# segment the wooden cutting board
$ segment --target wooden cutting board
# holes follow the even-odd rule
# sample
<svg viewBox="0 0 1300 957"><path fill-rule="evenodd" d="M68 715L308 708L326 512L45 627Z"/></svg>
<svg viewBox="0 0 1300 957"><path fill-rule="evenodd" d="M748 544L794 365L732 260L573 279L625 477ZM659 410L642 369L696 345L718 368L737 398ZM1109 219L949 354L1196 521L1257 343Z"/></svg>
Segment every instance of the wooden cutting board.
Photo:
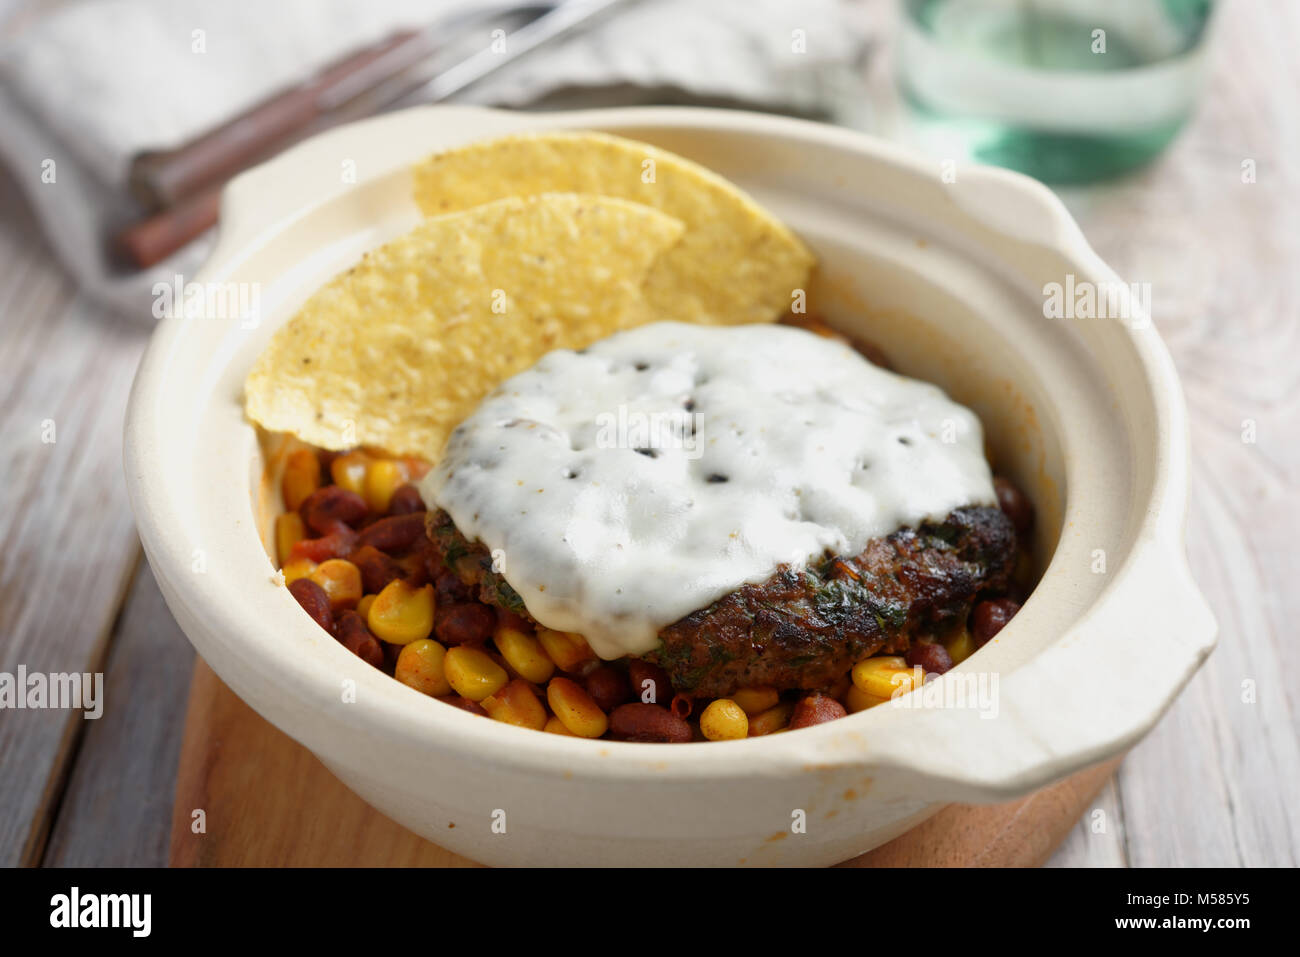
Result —
<svg viewBox="0 0 1300 957"><path fill-rule="evenodd" d="M193 674L173 812L170 861L173 866L396 866L467 867L479 865L416 836L379 813L342 785L311 753L263 719L233 694L200 659ZM989 806L950 805L903 836L840 866L1037 866L1045 863L1123 759L1115 758L1014 802ZM196 809L202 809L205 833L193 831Z"/></svg>

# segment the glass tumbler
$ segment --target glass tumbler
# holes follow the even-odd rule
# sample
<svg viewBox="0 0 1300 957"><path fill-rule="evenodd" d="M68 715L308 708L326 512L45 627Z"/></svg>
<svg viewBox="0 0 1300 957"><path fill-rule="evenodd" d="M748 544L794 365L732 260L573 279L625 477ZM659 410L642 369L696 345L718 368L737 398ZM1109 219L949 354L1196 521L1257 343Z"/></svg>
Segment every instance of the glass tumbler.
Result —
<svg viewBox="0 0 1300 957"><path fill-rule="evenodd" d="M935 154L1006 166L1053 183L1087 182L1116 174L1147 163L1168 145L1192 112L1204 76L1207 27L1213 0L903 0L898 51L898 80L917 144Z"/></svg>

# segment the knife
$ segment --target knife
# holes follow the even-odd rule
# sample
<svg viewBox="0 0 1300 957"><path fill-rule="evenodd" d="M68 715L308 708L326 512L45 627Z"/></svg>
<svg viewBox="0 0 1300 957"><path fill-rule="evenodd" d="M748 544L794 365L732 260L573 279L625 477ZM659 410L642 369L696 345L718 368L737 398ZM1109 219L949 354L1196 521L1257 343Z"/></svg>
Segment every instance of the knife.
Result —
<svg viewBox="0 0 1300 957"><path fill-rule="evenodd" d="M418 102L439 102L627 0L562 0L552 5L527 5L508 8L495 14L523 24L505 34L504 43L481 48L447 67L437 52L436 34L441 35L447 24L399 34L337 62L303 84L260 103L245 114L174 150L144 152L134 159L128 179L132 193L152 215L123 229L112 240L115 252L137 270L155 265L210 228L217 220L221 187L234 175L304 136L353 119Z"/></svg>

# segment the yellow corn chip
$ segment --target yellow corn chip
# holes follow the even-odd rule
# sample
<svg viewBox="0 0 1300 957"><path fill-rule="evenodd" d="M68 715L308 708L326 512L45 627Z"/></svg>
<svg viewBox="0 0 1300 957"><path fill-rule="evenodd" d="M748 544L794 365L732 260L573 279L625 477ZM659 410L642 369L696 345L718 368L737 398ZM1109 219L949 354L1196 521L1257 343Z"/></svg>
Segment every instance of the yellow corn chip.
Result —
<svg viewBox="0 0 1300 957"><path fill-rule="evenodd" d="M783 224L730 183L705 168L673 154L633 140L590 132L552 132L508 137L475 143L432 156L414 168L416 201L426 215L438 215L506 197L570 191L618 197L653 207L681 220L687 227L682 240L652 267L646 283L646 297L655 318L715 324L757 323L775 320L788 311L794 290L805 288L814 258L800 240Z"/></svg>
<svg viewBox="0 0 1300 957"><path fill-rule="evenodd" d="M549 194L525 198L508 198L426 220L409 233L371 252L355 267L315 293L274 337L245 381L246 415L268 430L286 432L329 450L369 444L394 453L436 458L449 432L497 385L555 348L579 348L651 317L641 294L645 278L655 260L682 237L683 223L649 207L619 199L593 195Z"/></svg>

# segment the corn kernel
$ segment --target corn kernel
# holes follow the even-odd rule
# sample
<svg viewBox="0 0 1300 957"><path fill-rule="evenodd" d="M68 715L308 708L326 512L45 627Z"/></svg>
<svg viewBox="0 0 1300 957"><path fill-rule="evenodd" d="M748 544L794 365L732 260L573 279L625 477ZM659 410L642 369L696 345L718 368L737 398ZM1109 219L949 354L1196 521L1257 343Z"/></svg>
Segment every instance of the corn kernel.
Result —
<svg viewBox="0 0 1300 957"><path fill-rule="evenodd" d="M545 684L551 677L555 668L554 662L549 658L539 640L533 636L517 629L503 625L497 627L493 636L495 645L507 663L519 676L538 685Z"/></svg>
<svg viewBox="0 0 1300 957"><path fill-rule="evenodd" d="M853 714L886 702L891 699L878 697L862 691L855 685L851 685L843 700L846 710Z"/></svg>
<svg viewBox="0 0 1300 957"><path fill-rule="evenodd" d="M547 686L547 700L551 709L570 732L579 737L598 738L608 729L608 718L587 692L575 682L565 677L554 677Z"/></svg>
<svg viewBox="0 0 1300 957"><path fill-rule="evenodd" d="M364 497L372 511L382 514L388 511L393 494L407 481L406 473L399 462L389 459L381 459L370 462L365 472L364 485Z"/></svg>
<svg viewBox="0 0 1300 957"><path fill-rule="evenodd" d="M405 644L428 637L433 628L434 616L434 590L430 584L416 590L403 579L395 579L383 588L371 604L367 616L367 622L372 632L380 639L392 644Z"/></svg>
<svg viewBox="0 0 1300 957"><path fill-rule="evenodd" d="M793 714L794 706L793 702L781 702L748 720L748 736L760 736L775 733L785 728L788 724Z"/></svg>
<svg viewBox="0 0 1300 957"><path fill-rule="evenodd" d="M907 693L922 684L924 672L919 668L909 668L902 657L890 656L880 656L859 661L852 670L852 680L854 685L863 692L879 698L890 698L897 694Z"/></svg>
<svg viewBox="0 0 1300 957"><path fill-rule="evenodd" d="M563 723L556 717L552 715L548 719L543 729L546 732L568 736L574 736Z"/></svg>
<svg viewBox="0 0 1300 957"><path fill-rule="evenodd" d="M963 628L962 630L949 638L944 644L954 665L959 664L971 655L977 649L973 637L967 629Z"/></svg>
<svg viewBox="0 0 1300 957"><path fill-rule="evenodd" d="M747 715L755 715L763 712L775 706L779 701L779 693L776 689L768 687L756 687L737 690L730 698L740 706Z"/></svg>
<svg viewBox="0 0 1300 957"><path fill-rule="evenodd" d="M332 461L330 468L331 476L335 484L349 491L364 495L364 485L369 457L359 450L355 450L339 456Z"/></svg>
<svg viewBox="0 0 1300 957"><path fill-rule="evenodd" d="M374 594L364 595L357 603L356 610L363 620L368 619L369 611L376 597Z"/></svg>
<svg viewBox="0 0 1300 957"><path fill-rule="evenodd" d="M446 651L442 645L430 639L419 639L404 646L397 659L394 675L397 680L427 695L438 696L450 694L452 689L445 675L444 664Z"/></svg>
<svg viewBox="0 0 1300 957"><path fill-rule="evenodd" d="M287 510L296 511L307 498L320 487L320 463L314 451L307 449L298 449L288 455L281 482L282 497Z"/></svg>
<svg viewBox="0 0 1300 957"><path fill-rule="evenodd" d="M310 578L322 587L330 601L331 608L336 611L355 607L362 596L362 584L360 569L351 562L344 559L330 559L321 563L312 571Z"/></svg>
<svg viewBox="0 0 1300 957"><path fill-rule="evenodd" d="M749 720L745 711L734 699L720 698L711 702L701 714L699 721L701 731L707 740L731 740L747 737L749 729Z"/></svg>
<svg viewBox="0 0 1300 957"><path fill-rule="evenodd" d="M286 585L298 579L310 577L317 567L317 563L307 558L295 558L286 563L281 569Z"/></svg>
<svg viewBox="0 0 1300 957"><path fill-rule="evenodd" d="M306 537L305 526L299 513L295 511L290 511L277 516L275 520L274 533L278 563L281 567L290 560L293 545Z"/></svg>
<svg viewBox="0 0 1300 957"><path fill-rule="evenodd" d="M573 671L582 663L596 657L581 635L540 628L537 631L537 637L550 658L562 671Z"/></svg>
<svg viewBox="0 0 1300 957"><path fill-rule="evenodd" d="M444 670L448 681L456 692L471 701L480 702L501 690L509 679L505 670L486 653L480 649L469 646L457 646L448 650L444 662Z"/></svg>
<svg viewBox="0 0 1300 957"><path fill-rule="evenodd" d="M546 726L548 716L544 707L528 682L522 679L513 679L498 692L482 700L481 705L493 719L523 727L541 730Z"/></svg>

